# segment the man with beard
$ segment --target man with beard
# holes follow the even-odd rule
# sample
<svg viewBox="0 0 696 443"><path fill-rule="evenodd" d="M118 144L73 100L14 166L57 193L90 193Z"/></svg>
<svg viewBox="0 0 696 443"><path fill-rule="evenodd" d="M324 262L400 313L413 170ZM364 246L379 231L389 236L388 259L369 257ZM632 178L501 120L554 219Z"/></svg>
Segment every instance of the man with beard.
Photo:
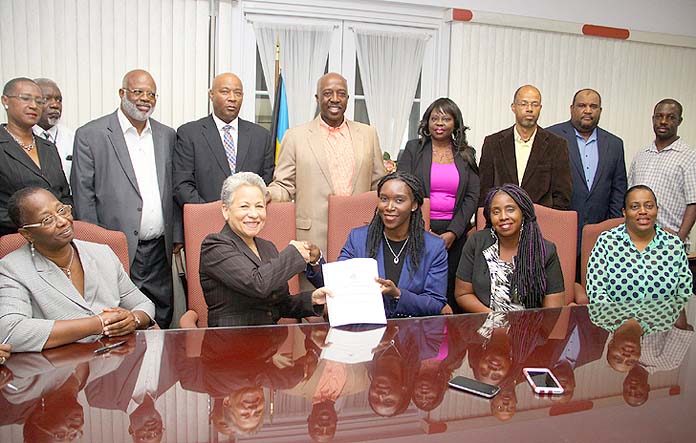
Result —
<svg viewBox="0 0 696 443"><path fill-rule="evenodd" d="M548 128L548 131L564 138L568 142L570 161L570 169L572 181L572 196L569 209L578 212L578 243L577 254L580 255L581 236L584 225L598 223L611 218L622 217L622 206L627 183L624 156L623 141L618 137L598 127L602 110L600 93L591 89L582 89L575 93L570 109L570 120ZM576 282L580 279L580 259L577 263Z"/></svg>
<svg viewBox="0 0 696 443"><path fill-rule="evenodd" d="M686 242L696 219L696 152L676 134L683 120L682 115L683 109L681 104L675 100L667 98L657 103L652 117L655 140L648 146L638 152L631 165L628 176L628 187L640 184L649 186L654 192L660 205L657 222L660 226L677 234L682 241Z"/></svg>
<svg viewBox="0 0 696 443"><path fill-rule="evenodd" d="M183 238L181 217L173 198L172 186L171 155L176 139L174 130L150 118L157 101L156 83L147 71L135 70L125 74L120 91L121 105L116 111L86 124L76 131L71 179L75 203L73 211L77 219L100 225L108 229L121 231L127 236L131 279L142 292L152 300L156 307L156 321L160 327L167 328L172 318L172 282L171 263L172 255L181 249Z"/></svg>
<svg viewBox="0 0 696 443"><path fill-rule="evenodd" d="M515 92L511 106L516 122L512 127L486 137L482 146L479 171L481 185L479 206L483 206L488 191L492 188L510 182L521 187L530 195L534 203L556 209L568 209L571 198L572 185L570 173L568 146L565 140L539 127L537 123L542 106L540 91L532 85L524 85Z"/></svg>
<svg viewBox="0 0 696 443"><path fill-rule="evenodd" d="M52 80L45 78L38 78L34 80L39 86L46 102L43 106L42 114L38 123L33 128L33 133L55 144L61 159L61 163L66 177L69 179L71 170L72 160L72 154L74 138L74 131L59 123L62 113L62 94L57 84Z"/></svg>

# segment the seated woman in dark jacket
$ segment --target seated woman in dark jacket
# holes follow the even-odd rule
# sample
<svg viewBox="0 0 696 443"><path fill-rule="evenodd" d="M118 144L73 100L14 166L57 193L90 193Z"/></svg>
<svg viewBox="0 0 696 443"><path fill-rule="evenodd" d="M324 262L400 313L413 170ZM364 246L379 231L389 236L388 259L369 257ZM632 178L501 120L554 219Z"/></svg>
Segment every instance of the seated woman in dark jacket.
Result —
<svg viewBox="0 0 696 443"><path fill-rule="evenodd" d="M274 324L282 317L300 318L322 314L325 301L326 290L322 288L290 297L287 280L306 269L307 263L318 261L319 249L304 242L292 241L280 254L272 242L256 237L264 227L266 216L266 186L260 176L250 172L241 172L228 177L223 184L221 196L222 212L227 223L219 233L208 235L201 246L200 279L208 309L208 326L236 326Z"/></svg>
<svg viewBox="0 0 696 443"><path fill-rule="evenodd" d="M508 311L542 307L561 307L564 301L564 286L560 263L554 243L543 239L538 225L532 200L522 188L512 184L505 184L489 191L486 197L483 211L486 222L486 228L473 234L468 240L464 248L457 273L455 296L460 307L468 312Z"/></svg>

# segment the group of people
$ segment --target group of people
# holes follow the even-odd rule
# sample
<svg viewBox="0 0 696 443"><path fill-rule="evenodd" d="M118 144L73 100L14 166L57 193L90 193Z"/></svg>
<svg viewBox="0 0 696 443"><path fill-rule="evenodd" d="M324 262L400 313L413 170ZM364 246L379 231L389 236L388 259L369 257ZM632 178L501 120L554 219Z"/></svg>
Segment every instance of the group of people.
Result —
<svg viewBox="0 0 696 443"><path fill-rule="evenodd" d="M534 204L578 212L578 237L584 225L624 215L626 223L600 237L592 256L587 288L591 301L645 297L656 292L665 297L692 293L683 245L696 217L696 153L676 135L682 120L681 104L669 98L658 102L653 113L655 141L634 159L626 180L622 140L598 127L602 107L600 94L588 88L576 92L570 107L571 119L545 130L536 124L542 107L540 90L528 84L515 91L511 108L515 118L514 126L485 138L478 165L460 109L451 99L439 98L426 109L418 129L419 139L409 141L398 162L398 171L386 175L377 133L373 127L344 118L349 96L346 79L332 72L317 80L318 117L285 133L276 163L272 136L266 129L238 117L245 96L240 78L230 72L216 76L208 93L214 110L205 118L185 124L176 131L150 118L158 99L156 83L148 72L134 69L123 77L118 110L78 128L70 149L64 146L71 133L58 124L63 99L57 85L46 79L15 78L4 86L2 100L8 119L0 131L0 228L3 234L20 232L30 244L0 260L0 329L17 350L38 350L100 334L119 335L156 324L167 328L172 318L171 258L183 248L182 205L220 200L225 226L202 243L200 272L212 326L274 324L279 318L321 315L327 295L321 272L327 239L328 195L354 195L376 189L379 201L370 225L352 230L338 260L367 256L377 259L384 306L388 317L424 316L445 313L503 311L564 305L563 279L555 246L543 238L534 210ZM126 234L131 274L127 276L112 252L73 239L73 217ZM269 201L295 201L297 238L282 250L259 238ZM482 205L487 228L469 235L473 214ZM288 294L287 279L300 273L302 294L294 298ZM430 198L430 233L424 230L422 207L425 198Z"/></svg>

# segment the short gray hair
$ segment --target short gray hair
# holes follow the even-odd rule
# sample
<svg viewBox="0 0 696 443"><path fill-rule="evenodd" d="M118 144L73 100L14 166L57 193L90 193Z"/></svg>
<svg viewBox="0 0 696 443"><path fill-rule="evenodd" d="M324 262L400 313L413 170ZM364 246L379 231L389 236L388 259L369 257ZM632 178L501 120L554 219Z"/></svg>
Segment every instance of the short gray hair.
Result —
<svg viewBox="0 0 696 443"><path fill-rule="evenodd" d="M221 193L221 200L224 205L228 206L232 201L237 190L242 186L253 186L257 187L265 198L267 190L266 185L262 178L258 175L252 172L239 172L228 177L223 183Z"/></svg>

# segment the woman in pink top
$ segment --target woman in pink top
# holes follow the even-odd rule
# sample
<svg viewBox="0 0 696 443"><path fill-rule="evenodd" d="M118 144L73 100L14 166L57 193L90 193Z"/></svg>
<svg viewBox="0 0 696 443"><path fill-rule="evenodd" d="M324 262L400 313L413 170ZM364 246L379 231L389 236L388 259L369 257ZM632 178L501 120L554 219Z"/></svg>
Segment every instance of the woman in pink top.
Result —
<svg viewBox="0 0 696 443"><path fill-rule="evenodd" d="M453 296L455 275L472 217L477 208L480 186L474 149L468 145L465 132L469 129L463 122L461 111L455 103L448 98L439 98L428 107L423 116L418 130L419 138L408 142L398 161L398 170L409 172L421 178L425 186L426 197L430 198L431 210L430 215L432 231L444 239L448 252L448 278L447 297L449 306L457 313L461 312Z"/></svg>

